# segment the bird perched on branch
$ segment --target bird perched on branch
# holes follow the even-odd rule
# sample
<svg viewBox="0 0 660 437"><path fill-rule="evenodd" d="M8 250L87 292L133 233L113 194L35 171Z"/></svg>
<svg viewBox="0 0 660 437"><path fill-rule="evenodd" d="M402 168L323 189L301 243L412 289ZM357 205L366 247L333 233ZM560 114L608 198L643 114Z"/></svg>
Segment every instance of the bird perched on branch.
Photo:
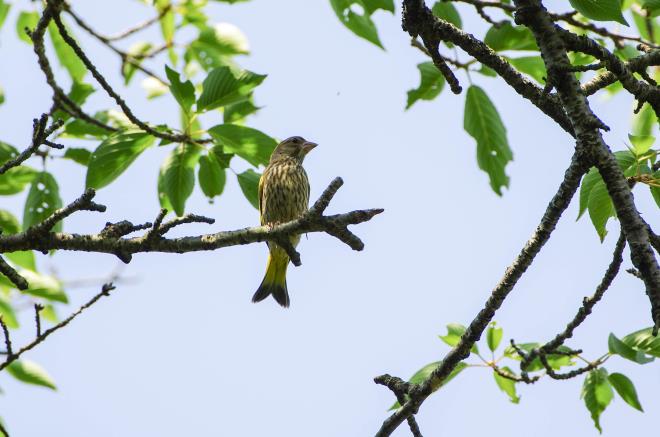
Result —
<svg viewBox="0 0 660 437"><path fill-rule="evenodd" d="M274 225L287 222L297 218L307 211L308 207L310 189L307 175L302 165L304 158L317 144L306 140L298 135L282 141L274 150L271 156L270 161L260 179L258 191L259 199L260 220L262 225ZM283 307L288 307L290 303L286 280L286 273L289 261L289 257L284 249L274 242L268 242L269 254L266 272L261 284L251 300L256 303L263 300L270 295ZM301 236L293 236L290 241L294 247L298 244Z"/></svg>

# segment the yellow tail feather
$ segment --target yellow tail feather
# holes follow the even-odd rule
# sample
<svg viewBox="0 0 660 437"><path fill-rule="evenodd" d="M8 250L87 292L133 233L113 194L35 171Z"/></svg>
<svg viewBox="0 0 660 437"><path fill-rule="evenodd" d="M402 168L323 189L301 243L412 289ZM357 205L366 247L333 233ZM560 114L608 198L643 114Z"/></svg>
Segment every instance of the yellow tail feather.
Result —
<svg viewBox="0 0 660 437"><path fill-rule="evenodd" d="M289 259L285 252L280 248L275 248L269 254L266 272L261 284L251 300L255 303L265 299L272 294L275 300L283 307L288 307L290 303L286 281L286 275Z"/></svg>

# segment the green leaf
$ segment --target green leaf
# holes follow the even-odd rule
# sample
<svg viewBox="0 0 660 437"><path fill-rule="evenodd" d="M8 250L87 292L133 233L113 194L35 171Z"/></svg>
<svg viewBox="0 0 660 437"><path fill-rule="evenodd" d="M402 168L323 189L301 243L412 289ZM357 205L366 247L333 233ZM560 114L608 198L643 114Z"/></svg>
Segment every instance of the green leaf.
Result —
<svg viewBox="0 0 660 437"><path fill-rule="evenodd" d="M226 175L225 170L218 162L214 153L208 153L210 154L201 156L199 160L199 166L198 177L201 188L204 194L211 199L222 194L226 181Z"/></svg>
<svg viewBox="0 0 660 437"><path fill-rule="evenodd" d="M426 365L415 373L408 381L411 384L419 384L425 381L442 363L442 361L438 361ZM449 383L454 378L467 367L467 364L463 362L459 362L457 365L442 383L441 386L433 387L433 391L435 391ZM397 402L391 406L389 410L393 410L399 408L400 404Z"/></svg>
<svg viewBox="0 0 660 437"><path fill-rule="evenodd" d="M195 101L195 90L191 81L187 80L185 82L181 82L179 73L171 69L166 64L165 68L167 77L170 82L170 89L173 96L185 112L189 115L191 108Z"/></svg>
<svg viewBox="0 0 660 437"><path fill-rule="evenodd" d="M26 166L18 166L10 169L3 174L0 174L0 195L11 195L16 194L24 190L24 189L34 178L37 173L34 169Z"/></svg>
<svg viewBox="0 0 660 437"><path fill-rule="evenodd" d="M456 323L451 323L446 326L447 330L447 334L444 336L438 336L443 342L452 347L456 346L459 342L461 337L464 333L466 329L463 325ZM476 343L471 347L471 352L478 354L479 352Z"/></svg>
<svg viewBox="0 0 660 437"><path fill-rule="evenodd" d="M382 44L379 38L377 28L371 19L369 11L365 4L370 2L364 0L330 0L331 5L335 13L341 22L352 32L356 35L372 43L381 48L383 48Z"/></svg>
<svg viewBox="0 0 660 437"><path fill-rule="evenodd" d="M130 82L142 61L145 55L149 53L152 48L152 43L141 41L131 45L127 51L128 57L131 61L126 60L122 62L122 67L121 72L124 79L124 85L128 85Z"/></svg>
<svg viewBox="0 0 660 437"><path fill-rule="evenodd" d="M3 293L0 293L0 316L7 326L7 327L11 329L15 329L19 327L19 323L15 312L8 299L4 295Z"/></svg>
<svg viewBox="0 0 660 437"><path fill-rule="evenodd" d="M660 0L641 0L642 6L642 8L647 10L653 17L657 16L660 12Z"/></svg>
<svg viewBox="0 0 660 437"><path fill-rule="evenodd" d="M43 368L34 362L26 360L16 360L7 366L7 370L9 374L18 380L26 383L46 387L56 391L56 386L53 380Z"/></svg>
<svg viewBox="0 0 660 437"><path fill-rule="evenodd" d="M1 29L3 25L7 15L11 7L11 5L7 3L3 0L0 0L0 29Z"/></svg>
<svg viewBox="0 0 660 437"><path fill-rule="evenodd" d="M28 44L32 44L32 40L30 38L27 34L25 29L32 31L34 30L39 20L39 14L35 11L30 12L26 11L22 11L19 15L16 24L17 37Z"/></svg>
<svg viewBox="0 0 660 437"><path fill-rule="evenodd" d="M437 1L432 8L433 15L450 23L459 28L462 28L462 21L460 15L452 3L447 2L443 1Z"/></svg>
<svg viewBox="0 0 660 437"><path fill-rule="evenodd" d="M194 186L194 169L199 156L200 148L189 144L180 144L170 154L163 164L163 190L178 217L183 216L185 209L185 204L188 198L192 193Z"/></svg>
<svg viewBox="0 0 660 437"><path fill-rule="evenodd" d="M86 149L82 148L67 148L63 156L63 158L71 160L75 162L84 166L87 166L91 160L92 152Z"/></svg>
<svg viewBox="0 0 660 437"><path fill-rule="evenodd" d="M102 142L97 149L93 152L89 161L86 179L86 186L97 189L107 186L125 171L136 158L154 142L154 137L141 131L124 131L112 135Z"/></svg>
<svg viewBox="0 0 660 437"><path fill-rule="evenodd" d="M1 85L0 88L0 105L4 103L5 101L5 95L4 90Z"/></svg>
<svg viewBox="0 0 660 437"><path fill-rule="evenodd" d="M254 208L259 209L258 185L261 174L256 172L251 169L249 169L244 172L237 175L238 182L241 189L246 199L251 203Z"/></svg>
<svg viewBox="0 0 660 437"><path fill-rule="evenodd" d="M498 327L495 322L491 322L487 330L486 334L487 338L487 343L489 348L493 353L497 349L501 341L503 334L503 329Z"/></svg>
<svg viewBox="0 0 660 437"><path fill-rule="evenodd" d="M655 114L649 103L645 103L639 113L633 115L633 123L632 132L636 135L643 136L652 134L657 123Z"/></svg>
<svg viewBox="0 0 660 437"><path fill-rule="evenodd" d="M606 225L610 217L615 217L615 209L604 183L602 179L596 183L591 190L587 206L590 218L602 242L607 234Z"/></svg>
<svg viewBox="0 0 660 437"><path fill-rule="evenodd" d="M610 403L613 397L613 393L608 378L607 371L603 368L590 371L585 378L582 389L581 397L583 398L586 406L594 422L595 427L602 433L602 429L600 423L600 417L602 413Z"/></svg>
<svg viewBox="0 0 660 437"><path fill-rule="evenodd" d="M234 153L241 157L256 167L261 164L265 165L269 163L270 156L278 143L272 138L260 131L255 129L239 125L224 124L212 127L208 131L215 141L221 145L226 152Z"/></svg>
<svg viewBox="0 0 660 437"><path fill-rule="evenodd" d="M416 65L420 73L420 84L417 89L412 89L407 92L407 102L406 109L409 109L413 104L419 100L432 100L440 94L445 84L445 79L432 62L426 62Z"/></svg>
<svg viewBox="0 0 660 437"><path fill-rule="evenodd" d="M530 76L540 84L545 85L545 78L547 77L547 73L543 59L539 56L530 56L528 57L522 57L509 59L509 62L518 70Z"/></svg>
<svg viewBox="0 0 660 437"><path fill-rule="evenodd" d="M581 182L579 200L579 211L577 219L579 219L587 209L590 194L597 182L603 183L602 178L600 174L596 168L592 167L589 171L583 178Z"/></svg>
<svg viewBox="0 0 660 437"><path fill-rule="evenodd" d="M640 156L643 155L650 150L653 145L655 141L655 137L651 135L633 135L629 134L628 137L633 146L633 151L636 156Z"/></svg>
<svg viewBox="0 0 660 437"><path fill-rule="evenodd" d="M36 270L36 263L33 251L16 251L2 254L5 256L15 265L33 270ZM20 232L22 228L16 217L8 211L4 210L0 210L0 227L3 235L11 235Z"/></svg>
<svg viewBox="0 0 660 437"><path fill-rule="evenodd" d="M165 191L164 172L165 168L161 165L158 176L157 187L158 197L160 206L165 209L169 211L173 211L172 205Z"/></svg>
<svg viewBox="0 0 660 437"><path fill-rule="evenodd" d="M510 401L515 404L519 404L520 398L517 394L516 389L516 382L510 379L504 377L493 371L495 381L500 389L509 396ZM506 367L500 368L512 375L516 375L510 368Z"/></svg>
<svg viewBox="0 0 660 437"><path fill-rule="evenodd" d="M627 26L628 24L622 14L620 0L569 0L570 4L579 12L586 17L598 21L616 21Z"/></svg>
<svg viewBox="0 0 660 437"><path fill-rule="evenodd" d="M503 195L500 188L509 186L509 179L505 172L505 166L514 158L508 144L506 130L497 110L486 94L480 87L472 85L467 92L464 116L464 129L477 141L477 160L479 167L489 175L491 188L499 195Z"/></svg>
<svg viewBox="0 0 660 437"><path fill-rule="evenodd" d="M23 269L18 272L28 281L29 288L22 291L23 293L42 298L52 301L64 303L68 303L68 298L62 287L61 283L53 276L41 274L31 270Z"/></svg>
<svg viewBox="0 0 660 437"><path fill-rule="evenodd" d="M660 208L660 187L654 186L649 186L649 188L654 199L658 207ZM660 181L660 171L656 171L653 176L656 181Z"/></svg>
<svg viewBox="0 0 660 437"><path fill-rule="evenodd" d="M537 51L539 50L537 46L533 35L529 29L523 26L512 26L510 22L506 22L498 28L494 26L489 29L483 41L495 51L516 50L524 50Z"/></svg>
<svg viewBox="0 0 660 437"><path fill-rule="evenodd" d="M62 206L62 201L60 197L58 184L53 176L49 173L44 171L37 174L34 178L25 203L23 219L23 229L25 230L41 222ZM62 223L60 220L53 228L53 232L60 232L62 228Z"/></svg>
<svg viewBox="0 0 660 437"><path fill-rule="evenodd" d="M223 112L223 119L224 123L230 123L235 124L242 123L246 117L257 112L260 108L255 105L252 100L252 96L249 96L246 100L236 103L225 106Z"/></svg>
<svg viewBox="0 0 660 437"><path fill-rule="evenodd" d="M17 218L10 212L6 210L0 210L0 229L3 235L8 235L15 234L21 231L21 227L19 223Z"/></svg>
<svg viewBox="0 0 660 437"><path fill-rule="evenodd" d="M249 54L249 44L246 36L239 28L232 24L228 23L217 23L211 27L207 26L203 27L196 42L198 47L207 51L211 51L213 57L219 58L241 54Z"/></svg>
<svg viewBox="0 0 660 437"><path fill-rule="evenodd" d="M635 349L643 352L649 355L660 358L660 336L656 337L652 335L652 328L649 327L632 333L622 338L621 341L627 345Z"/></svg>
<svg viewBox="0 0 660 437"><path fill-rule="evenodd" d="M156 5L160 14L167 7L169 7L168 11L160 17L159 21L162 35L165 42L169 47L173 41L175 30L175 14L170 1L158 1Z"/></svg>
<svg viewBox="0 0 660 437"><path fill-rule="evenodd" d="M58 29L54 22L51 22L48 26L49 35L59 62L68 72L71 78L75 82L81 82L87 72L87 69L82 61L78 57L73 50L64 40L60 34ZM72 32L65 23L64 23L69 35L73 36Z"/></svg>
<svg viewBox="0 0 660 437"><path fill-rule="evenodd" d="M8 161L17 157L19 153L18 153L17 149L10 145L4 142L0 141L0 164L3 164Z"/></svg>
<svg viewBox="0 0 660 437"><path fill-rule="evenodd" d="M546 355L546 359L551 368L558 371L562 367L575 365L571 358L571 357L565 354L571 350L565 346L560 346L557 350L563 354L550 354ZM526 369L530 372L545 369L539 358L535 358ZM508 346L504 352L504 356L518 361L522 361L520 357L512 346ZM528 352L541 346L539 343L521 343L516 345L523 351Z"/></svg>
<svg viewBox="0 0 660 437"><path fill-rule="evenodd" d="M257 86L262 83L266 76L257 74L247 71L243 71L235 74L229 67L218 67L210 72L206 79L203 82L203 90L197 102L197 112L206 111L242 101L248 98L251 91Z"/></svg>
<svg viewBox="0 0 660 437"><path fill-rule="evenodd" d="M643 409L639 401L637 393L633 383L628 377L620 373L613 373L608 376L609 381L621 398L632 407L643 413Z"/></svg>
<svg viewBox="0 0 660 437"><path fill-rule="evenodd" d="M616 354L639 364L645 364L654 361L654 357L648 357L642 352L633 348L617 338L614 334L610 333L608 340L608 346L610 354Z"/></svg>

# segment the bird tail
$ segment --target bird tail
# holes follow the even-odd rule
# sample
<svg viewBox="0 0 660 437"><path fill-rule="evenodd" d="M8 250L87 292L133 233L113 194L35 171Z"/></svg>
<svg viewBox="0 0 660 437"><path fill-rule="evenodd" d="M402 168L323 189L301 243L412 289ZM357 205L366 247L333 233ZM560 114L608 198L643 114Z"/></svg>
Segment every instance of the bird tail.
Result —
<svg viewBox="0 0 660 437"><path fill-rule="evenodd" d="M255 303L262 301L270 295L283 307L287 308L290 304L286 280L286 275L289 259L285 252L281 248L276 248L269 254L266 272L261 284L251 300Z"/></svg>

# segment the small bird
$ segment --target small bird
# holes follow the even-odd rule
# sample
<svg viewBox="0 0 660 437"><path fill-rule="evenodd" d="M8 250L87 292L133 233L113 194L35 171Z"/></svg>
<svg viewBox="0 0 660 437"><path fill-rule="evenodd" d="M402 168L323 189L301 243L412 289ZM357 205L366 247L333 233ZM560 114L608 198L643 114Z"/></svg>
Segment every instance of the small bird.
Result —
<svg viewBox="0 0 660 437"><path fill-rule="evenodd" d="M306 212L308 208L310 188L308 178L302 164L305 157L317 144L306 140L299 136L293 136L279 143L272 153L269 163L260 179L258 188L260 219L261 225L274 225L294 220ZM266 272L261 284L251 300L256 303L263 300L270 295L283 307L289 307L290 303L286 280L286 273L289 261L289 257L284 249L275 243L268 241L269 253ZM299 243L300 236L291 237L291 242L294 247Z"/></svg>

